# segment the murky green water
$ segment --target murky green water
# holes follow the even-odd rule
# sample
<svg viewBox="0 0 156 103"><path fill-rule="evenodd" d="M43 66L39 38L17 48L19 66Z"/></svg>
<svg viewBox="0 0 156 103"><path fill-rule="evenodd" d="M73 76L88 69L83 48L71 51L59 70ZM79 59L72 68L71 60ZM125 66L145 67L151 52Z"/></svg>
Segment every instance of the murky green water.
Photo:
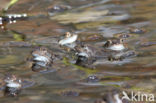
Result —
<svg viewBox="0 0 156 103"><path fill-rule="evenodd" d="M28 13L28 19L19 21L16 23L6 25L7 30L0 30L0 75L2 79L6 73L14 74L24 79L29 79L35 82L33 86L23 89L20 95L16 98L4 97L2 90L0 93L0 102L5 103L76 103L94 103L95 99L102 98L109 90L110 92L114 89L117 89L121 91L131 91L148 93L152 93L156 95L155 87L156 79L156 45L142 46L143 43L156 42L156 30L155 32L156 24L156 12L155 14L156 5L155 0L20 0L7 10L6 14L23 13ZM78 33L81 40L93 45L99 45L106 40L114 37L118 33L127 32L130 27L144 28L147 32L140 34L132 34L132 36L127 43L127 47L137 52L139 55L128 60L123 63L114 63L103 60L99 60L97 63L96 69L93 70L72 65L61 60L59 63L55 63L53 67L57 71L46 73L41 73L33 72L29 67L26 60L34 46L13 46L3 45L11 41L24 41L34 45L42 45L46 46L55 52L66 55L63 51L60 51L56 38L64 34L65 32L70 31ZM67 10L59 12L53 12L52 10L53 6L58 6L60 5L71 6ZM93 83L87 83L86 78L91 75L95 75L100 78L99 82ZM63 91L74 91L79 94L75 96L67 96L63 95ZM0 9L2 13L2 8L5 8L9 1L10 0L0 0ZM92 35L97 35L98 39L91 39ZM18 39L18 36L22 37L24 39Z"/></svg>

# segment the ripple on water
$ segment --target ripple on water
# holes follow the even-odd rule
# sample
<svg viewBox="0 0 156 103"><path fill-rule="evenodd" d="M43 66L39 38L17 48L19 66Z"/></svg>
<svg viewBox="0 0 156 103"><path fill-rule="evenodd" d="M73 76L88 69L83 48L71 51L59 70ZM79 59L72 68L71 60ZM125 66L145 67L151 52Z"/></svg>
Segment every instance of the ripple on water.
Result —
<svg viewBox="0 0 156 103"><path fill-rule="evenodd" d="M80 34L81 40L94 46L100 47L106 42L103 40L107 40L111 38L117 38L116 33L129 33L132 37L125 39L129 49L134 50L139 54L136 57L126 58L121 61L110 61L106 59L102 60L97 60L94 64L98 67L93 70L86 68L81 68L71 64L60 61L63 64L55 64L54 67L56 71L41 73L35 73L23 65L24 58L26 57L32 48L27 43L26 45L21 43L22 47L17 46L15 42L1 47L0 52L1 52L0 59L0 69L1 73L11 72L17 74L27 77L32 78L32 80L27 80L23 82L24 88L27 88L17 100L5 97L0 99L0 102L4 102L5 99L7 103L15 102L20 103L36 102L41 103L45 102L64 103L92 103L104 94L108 94L107 90L111 88L117 88L122 90L148 92L155 93L155 65L156 59L155 44L156 38L155 34L156 22L155 18L156 16L155 10L156 6L155 0L17 0L19 1L8 10L7 13L28 13L28 20L17 21L17 23L7 25L7 31L0 31L0 45L4 42L16 41L11 32L9 31L14 31L25 36L24 42L33 43L36 45L42 45L47 46L56 53L64 57L69 57L67 53L58 46L58 39L67 31L77 32ZM71 6L70 10L60 11L53 15L48 15L49 9L55 5L61 6L59 5L67 5ZM129 31L129 27L142 28L147 30L147 32L133 32ZM65 96L60 95L56 95L57 91L72 87L74 91L67 90L61 92ZM94 77L87 81L86 78L95 74L99 79L97 82ZM0 0L4 5L0 5L0 11L9 0ZM76 96L76 98L68 98L68 96ZM14 46L7 46L12 45Z"/></svg>

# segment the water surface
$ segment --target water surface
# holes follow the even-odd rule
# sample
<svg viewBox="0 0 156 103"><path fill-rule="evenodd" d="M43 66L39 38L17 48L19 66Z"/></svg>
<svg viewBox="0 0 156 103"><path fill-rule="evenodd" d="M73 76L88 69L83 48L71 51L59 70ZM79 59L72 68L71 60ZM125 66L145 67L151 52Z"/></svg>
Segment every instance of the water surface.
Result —
<svg viewBox="0 0 156 103"><path fill-rule="evenodd" d="M0 75L2 79L6 73L12 73L24 79L29 79L35 82L35 85L24 89L20 95L16 98L4 97L2 91L0 102L5 103L53 103L93 103L96 99L100 98L109 91L116 89L121 91L125 90L138 92L137 91L156 94L155 88L156 76L156 46L154 43L151 45L142 45L152 42L156 42L156 30L155 32L156 24L156 12L155 14L156 5L155 0L20 0L6 11L7 14L22 13L28 13L28 19L19 21L16 23L6 25L7 30L0 30ZM147 32L140 34L133 34L134 36L127 41L128 48L136 51L139 55L123 62L117 62L113 63L106 60L99 60L97 63L96 69L93 70L72 65L63 61L56 63L53 67L57 71L46 73L37 73L32 71L27 65L26 60L33 48L29 46L20 47L18 46L8 46L3 44L13 41L24 41L34 45L42 45L46 46L55 52L59 52L63 56L68 54L60 50L57 44L57 38L68 31L75 32L80 35L81 40L93 45L97 45L102 43L106 40L114 37L115 34L129 31L129 27L144 28ZM93 83L87 83L86 78L91 75L95 75L100 78L99 82ZM66 10L58 12L53 11L52 8L61 5L70 6L70 8ZM10 2L7 0L0 0L0 9L2 14L2 9ZM63 95L67 91L73 91L78 93L72 96ZM96 34L100 38L94 39L87 39ZM19 35L23 37L23 39L17 39L15 35Z"/></svg>

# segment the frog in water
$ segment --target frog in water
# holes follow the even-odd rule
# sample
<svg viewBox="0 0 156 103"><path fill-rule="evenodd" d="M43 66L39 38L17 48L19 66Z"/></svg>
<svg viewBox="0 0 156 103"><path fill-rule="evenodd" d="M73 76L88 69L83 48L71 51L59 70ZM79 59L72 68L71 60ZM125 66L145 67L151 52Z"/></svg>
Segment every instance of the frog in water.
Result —
<svg viewBox="0 0 156 103"><path fill-rule="evenodd" d="M5 84L5 88L4 92L5 90L5 95L8 96L17 96L20 92L22 87L22 83L21 79L16 78L16 76L14 75L10 75L6 76L6 78L4 80Z"/></svg>
<svg viewBox="0 0 156 103"><path fill-rule="evenodd" d="M24 87L25 88L35 85L34 84L34 82L30 80L21 79L16 76L11 74L7 74L4 78L1 84L2 84L2 85L1 89L4 90L4 95L7 96L14 96L12 97L18 96L18 95Z"/></svg>
<svg viewBox="0 0 156 103"><path fill-rule="evenodd" d="M105 52L108 54L108 61L112 61L110 62L117 61L123 61L123 60L128 58L131 57L136 56L136 52L133 50L129 50L131 49L126 48L123 42L123 39L112 39L114 40L110 40L106 41L106 43L104 45L105 48L109 50Z"/></svg>
<svg viewBox="0 0 156 103"><path fill-rule="evenodd" d="M120 39L128 40L128 41L139 37L139 35L137 34L125 32L121 33L114 34L114 37Z"/></svg>
<svg viewBox="0 0 156 103"><path fill-rule="evenodd" d="M106 41L106 43L104 45L105 48L115 51L121 51L125 49L125 47L123 43L123 39L113 39L115 40L110 40Z"/></svg>
<svg viewBox="0 0 156 103"><path fill-rule="evenodd" d="M74 48L76 57L77 57L76 62L75 64L80 65L85 67L94 68L92 64L96 61L96 59L101 53L100 49L94 47L88 44L83 44L83 43L80 45L78 45Z"/></svg>
<svg viewBox="0 0 156 103"><path fill-rule="evenodd" d="M57 13L63 12L68 10L72 8L71 6L67 5L54 5L56 6L51 7L53 8L49 7L48 12L50 16L53 16Z"/></svg>
<svg viewBox="0 0 156 103"><path fill-rule="evenodd" d="M52 64L55 57L55 55L48 49L44 47L40 47L36 48L36 49L32 51L32 56L30 60L32 61L32 70L35 71L39 71L46 68L46 69L50 67L51 67Z"/></svg>
<svg viewBox="0 0 156 103"><path fill-rule="evenodd" d="M142 28L140 28L130 27L129 32L131 33L138 34L142 34L146 32L146 30Z"/></svg>
<svg viewBox="0 0 156 103"><path fill-rule="evenodd" d="M95 103L130 103L128 101L124 102L121 100L118 93L114 94L112 93L108 93L103 99L99 99L94 102Z"/></svg>
<svg viewBox="0 0 156 103"><path fill-rule="evenodd" d="M113 37L125 39L132 37L130 36L133 36L128 33L118 33L113 35L115 36Z"/></svg>
<svg viewBox="0 0 156 103"><path fill-rule="evenodd" d="M105 95L104 93L102 99L99 99L94 102L95 103L132 103L129 98L126 92L123 91L121 95L121 90L115 89L110 89L107 91L105 91Z"/></svg>
<svg viewBox="0 0 156 103"><path fill-rule="evenodd" d="M77 41L78 37L78 35L76 34L72 34L69 32L68 31L65 35L65 38L60 40L59 43L59 45L64 46L71 48L74 48L76 46L75 42Z"/></svg>

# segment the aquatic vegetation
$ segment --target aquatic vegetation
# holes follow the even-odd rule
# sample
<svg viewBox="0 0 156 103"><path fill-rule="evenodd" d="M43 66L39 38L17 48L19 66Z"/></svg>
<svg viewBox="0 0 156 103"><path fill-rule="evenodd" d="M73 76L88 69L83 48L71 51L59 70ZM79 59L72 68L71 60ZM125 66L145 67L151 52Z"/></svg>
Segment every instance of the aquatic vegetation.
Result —
<svg viewBox="0 0 156 103"><path fill-rule="evenodd" d="M5 56L1 56L0 63L2 65L11 64L16 63L16 62L18 59L16 56L12 55L9 55Z"/></svg>
<svg viewBox="0 0 156 103"><path fill-rule="evenodd" d="M4 10L6 11L17 2L20 0L10 0L9 4L7 6Z"/></svg>
<svg viewBox="0 0 156 103"><path fill-rule="evenodd" d="M91 75L97 72L98 70L91 69L80 66L70 63L68 59L66 58L63 59L64 64L69 65L71 65L80 70L84 71L86 73L86 77L87 76Z"/></svg>

